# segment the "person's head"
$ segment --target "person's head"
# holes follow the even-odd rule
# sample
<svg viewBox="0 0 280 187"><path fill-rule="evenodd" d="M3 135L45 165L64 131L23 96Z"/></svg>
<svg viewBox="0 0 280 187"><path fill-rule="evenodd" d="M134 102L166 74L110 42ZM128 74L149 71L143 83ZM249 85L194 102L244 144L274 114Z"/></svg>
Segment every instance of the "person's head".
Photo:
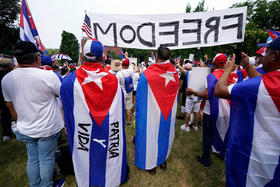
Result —
<svg viewBox="0 0 280 187"><path fill-rule="evenodd" d="M170 50L166 47L159 47L157 51L156 60L157 64L159 62L163 62L169 60L170 58Z"/></svg>
<svg viewBox="0 0 280 187"><path fill-rule="evenodd" d="M31 42L22 41L16 45L15 50L15 55L17 59L19 65L41 65L41 51L37 49L37 47Z"/></svg>
<svg viewBox="0 0 280 187"><path fill-rule="evenodd" d="M15 66L14 62L12 58L7 58L3 57L5 58L0 58L0 68L3 68L5 70L12 70Z"/></svg>
<svg viewBox="0 0 280 187"><path fill-rule="evenodd" d="M213 68L216 69L222 69L226 63L227 61L227 55L223 53L219 53L214 57L213 62Z"/></svg>
<svg viewBox="0 0 280 187"><path fill-rule="evenodd" d="M263 62L262 60L263 67L262 67L264 71L268 73L269 72L274 71L278 69L280 69L280 38L276 38L276 39L269 43L258 44L259 47L267 47L266 51L266 55L263 58Z"/></svg>
<svg viewBox="0 0 280 187"><path fill-rule="evenodd" d="M122 69L128 69L129 65L129 59L125 58L122 62Z"/></svg>
<svg viewBox="0 0 280 187"><path fill-rule="evenodd" d="M52 66L53 71L58 72L59 70L59 66L55 64L53 65Z"/></svg>
<svg viewBox="0 0 280 187"><path fill-rule="evenodd" d="M102 63L103 59L103 50L104 50L103 46L101 42L97 40L89 40L85 43L83 51L83 55L86 61L86 62L101 63Z"/></svg>
<svg viewBox="0 0 280 187"><path fill-rule="evenodd" d="M112 61L111 64L111 70L117 72L121 70L122 68L121 64L122 64L120 60L117 59L117 60Z"/></svg>
<svg viewBox="0 0 280 187"><path fill-rule="evenodd" d="M192 64L189 62L184 65L184 69L189 70L193 69L192 68Z"/></svg>

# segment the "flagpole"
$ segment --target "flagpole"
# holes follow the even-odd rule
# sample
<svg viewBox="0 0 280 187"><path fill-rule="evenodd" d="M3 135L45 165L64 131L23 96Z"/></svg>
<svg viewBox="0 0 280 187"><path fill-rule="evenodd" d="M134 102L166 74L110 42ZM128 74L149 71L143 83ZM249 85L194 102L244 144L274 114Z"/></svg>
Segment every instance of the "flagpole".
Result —
<svg viewBox="0 0 280 187"><path fill-rule="evenodd" d="M79 66L83 65L81 64L82 60L83 50L82 46L83 34L84 31L82 29L81 34L80 47L79 55L80 57L78 63ZM85 16L86 14L86 9L85 11Z"/></svg>

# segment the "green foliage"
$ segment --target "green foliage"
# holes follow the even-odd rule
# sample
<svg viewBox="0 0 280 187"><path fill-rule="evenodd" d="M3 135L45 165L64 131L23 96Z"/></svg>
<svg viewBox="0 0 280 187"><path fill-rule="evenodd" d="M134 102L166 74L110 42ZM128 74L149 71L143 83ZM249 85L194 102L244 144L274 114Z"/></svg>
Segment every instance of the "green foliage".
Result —
<svg viewBox="0 0 280 187"><path fill-rule="evenodd" d="M79 44L77 39L74 34L64 31L63 31L61 36L62 36L61 44L60 47L59 52L65 54L66 54L72 58L72 62L75 63L79 62L78 61L79 55Z"/></svg>
<svg viewBox="0 0 280 187"><path fill-rule="evenodd" d="M47 49L48 53L48 55L52 55L51 56L59 53L59 49Z"/></svg>
<svg viewBox="0 0 280 187"><path fill-rule="evenodd" d="M186 13L190 13L191 11L191 7L190 3L188 3L185 10Z"/></svg>
<svg viewBox="0 0 280 187"><path fill-rule="evenodd" d="M16 21L20 12L20 9L19 0L0 0L0 53L10 54L9 55L13 54L14 47L15 43L19 40L19 30L17 25L16 27Z"/></svg>
<svg viewBox="0 0 280 187"><path fill-rule="evenodd" d="M193 12L202 12L207 11L207 7L205 10L204 3L205 5L205 0L202 0L202 1L198 3L197 7L195 8Z"/></svg>

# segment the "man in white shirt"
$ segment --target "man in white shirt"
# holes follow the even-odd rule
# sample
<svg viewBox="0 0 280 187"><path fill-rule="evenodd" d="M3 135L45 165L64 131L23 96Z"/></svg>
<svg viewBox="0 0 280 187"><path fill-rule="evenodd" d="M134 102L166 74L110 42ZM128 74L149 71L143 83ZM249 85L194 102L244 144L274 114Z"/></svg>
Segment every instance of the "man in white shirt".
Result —
<svg viewBox="0 0 280 187"><path fill-rule="evenodd" d="M133 89L129 91L127 87L130 85L126 85L126 78L127 78L131 77L132 85L132 89L133 87L133 74L134 74L132 66L129 65L129 59L125 58L122 62L122 70L119 71L116 76L118 79L124 93L125 103L126 119L126 124L129 126L131 123L131 111L133 107L132 98Z"/></svg>
<svg viewBox="0 0 280 187"><path fill-rule="evenodd" d="M17 121L17 128L13 129L18 140L22 141L26 144L28 159L27 166L27 170L30 186L53 186L53 172L55 160L55 150L60 135L60 131L63 127L63 121L61 113L61 106L57 98L59 95L61 83L58 77L51 71L45 71L40 69L41 61L41 53L32 42L20 42L16 47L15 53L19 64L18 68L12 71L5 76L2 81L2 92L8 108L12 116Z"/></svg>

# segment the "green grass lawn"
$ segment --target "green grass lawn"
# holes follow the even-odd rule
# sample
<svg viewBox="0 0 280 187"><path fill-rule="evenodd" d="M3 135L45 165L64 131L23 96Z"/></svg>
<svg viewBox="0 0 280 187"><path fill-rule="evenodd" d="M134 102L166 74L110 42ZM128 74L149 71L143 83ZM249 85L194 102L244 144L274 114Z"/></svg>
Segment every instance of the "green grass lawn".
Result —
<svg viewBox="0 0 280 187"><path fill-rule="evenodd" d="M211 167L207 168L204 167L197 162L195 156L201 154L202 146L201 140L202 138L202 128L200 128L198 132L192 131L188 133L180 130L180 125L185 122L181 120L176 120L176 130L174 144L170 155L167 161L168 168L166 172L161 171L160 168L157 168L157 174L153 176L146 172L137 168L134 164L134 147L132 142L134 134L134 126L130 126L126 127L127 145L127 153L128 163L130 167L130 180L122 186L173 186L214 187L225 186L225 165L223 161L219 160L216 156L212 155L212 163ZM5 142L0 141L0 187L20 187L29 186L26 170L26 166L27 158L25 145L13 138L12 140ZM75 177L73 176L67 176L65 186L68 187L76 186Z"/></svg>

